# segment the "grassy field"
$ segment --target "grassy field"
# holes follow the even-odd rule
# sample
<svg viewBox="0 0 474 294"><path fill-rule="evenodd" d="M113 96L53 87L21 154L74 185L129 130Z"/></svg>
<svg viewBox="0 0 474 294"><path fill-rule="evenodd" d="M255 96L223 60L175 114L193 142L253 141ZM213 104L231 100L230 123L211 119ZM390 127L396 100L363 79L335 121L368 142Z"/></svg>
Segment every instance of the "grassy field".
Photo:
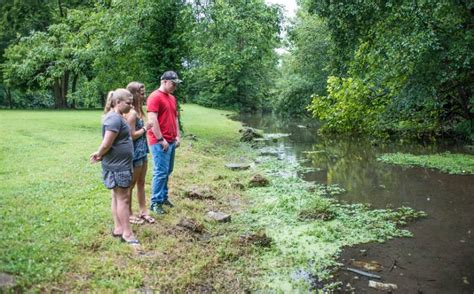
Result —
<svg viewBox="0 0 474 294"><path fill-rule="evenodd" d="M190 218L203 225L209 234L219 234L219 226L205 219L206 212L211 209L219 209L231 213L240 208L228 206L230 198L240 201L240 190L231 184L250 175L246 172L231 172L224 168L226 161L245 160L248 150L239 145L238 132L240 124L226 118L226 112L211 110L192 105L184 105L182 115L186 135L193 134L198 140L184 139L177 153L175 170L170 185L170 199L176 203L176 208L153 225L135 226L135 231L142 243L145 253L140 255L111 237L110 195L100 180L100 165L91 165L88 160L89 154L96 150L101 141L100 128L101 113L97 111L0 111L0 124L2 131L2 139L0 145L0 189L1 193L0 212L1 221L0 236L0 272L15 276L17 289L58 290L91 290L110 289L119 291L142 288L184 290L205 287L206 279L213 278L213 287L237 287L225 279L235 280L234 276L227 274L215 275L212 268L219 263L216 252L222 244L222 238L202 238L177 226L181 219ZM214 201L202 201L190 200L183 195L193 187L207 188L214 197ZM151 176L150 171L147 176L149 184ZM138 206L134 197L134 207Z"/></svg>
<svg viewBox="0 0 474 294"><path fill-rule="evenodd" d="M250 146L239 142L240 123L227 119L228 112L213 110L193 105L183 105L182 120L185 130L183 142L177 153L175 170L170 181L170 199L176 206L167 214L158 218L157 224L132 227L142 244L143 251L138 252L111 237L110 193L100 181L101 165L90 165L88 157L100 144L100 111L0 111L2 138L0 145L0 273L15 277L14 291L121 291L151 290L175 292L222 292L233 293L254 290L274 292L309 291L314 277L331 285L331 274L337 266L337 256L343 247L366 242L382 242L388 238L410 236L409 232L398 227L410 220L424 215L407 208L392 210L372 210L362 205L342 205L328 197L328 193L339 192L344 189L307 183L296 177L299 166L269 158L247 171L231 171L225 168L226 162L252 162L258 154ZM208 210L221 211L232 214L231 223L216 223L205 217ZM257 172L270 179L270 186L251 189L247 182ZM191 190L202 192L206 199L198 200L187 197ZM179 225L188 222L196 225L191 230ZM148 192L151 175L147 174Z"/></svg>

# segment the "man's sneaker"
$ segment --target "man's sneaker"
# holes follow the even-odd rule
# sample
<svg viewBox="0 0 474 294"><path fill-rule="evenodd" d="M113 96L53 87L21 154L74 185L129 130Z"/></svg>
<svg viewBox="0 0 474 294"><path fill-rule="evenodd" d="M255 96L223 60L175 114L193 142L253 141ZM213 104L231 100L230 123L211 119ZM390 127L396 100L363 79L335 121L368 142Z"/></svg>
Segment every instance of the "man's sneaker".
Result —
<svg viewBox="0 0 474 294"><path fill-rule="evenodd" d="M175 207L174 206L169 200L165 200L163 204L169 206L171 208Z"/></svg>
<svg viewBox="0 0 474 294"><path fill-rule="evenodd" d="M155 203L154 202L151 206L150 210L155 213L159 215L161 215L165 214L165 212L162 206L162 204Z"/></svg>

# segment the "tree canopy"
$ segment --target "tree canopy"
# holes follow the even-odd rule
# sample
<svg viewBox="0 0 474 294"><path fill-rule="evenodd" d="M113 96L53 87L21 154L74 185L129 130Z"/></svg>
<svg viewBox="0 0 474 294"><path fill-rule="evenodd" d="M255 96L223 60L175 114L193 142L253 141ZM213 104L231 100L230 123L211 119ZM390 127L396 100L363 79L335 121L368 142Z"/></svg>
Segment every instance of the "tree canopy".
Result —
<svg viewBox="0 0 474 294"><path fill-rule="evenodd" d="M296 16L285 30L285 43L281 43L283 15L279 6L265 4L264 0L207 1L125 0L65 0L23 1L5 0L1 7L0 30L0 107L97 107L104 104L105 95L110 89L123 87L133 80L144 82L149 89L157 86L161 72L174 69L185 80L176 96L185 101L191 101L207 106L247 111L271 108L285 116L312 116L326 123L321 131L329 133L355 133L387 138L396 135L424 138L452 135L473 139L474 119L473 101L474 73L472 64L474 37L473 4L467 1L382 1L302 0ZM287 53L279 56L274 49L286 45Z"/></svg>

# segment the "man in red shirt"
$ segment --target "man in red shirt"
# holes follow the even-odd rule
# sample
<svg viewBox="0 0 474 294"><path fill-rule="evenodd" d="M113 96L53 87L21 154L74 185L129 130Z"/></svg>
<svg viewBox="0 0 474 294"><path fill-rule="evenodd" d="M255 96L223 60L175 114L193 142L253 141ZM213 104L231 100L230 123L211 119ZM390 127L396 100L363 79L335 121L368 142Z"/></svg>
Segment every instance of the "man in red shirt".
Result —
<svg viewBox="0 0 474 294"><path fill-rule="evenodd" d="M166 71L161 77L161 83L158 89L151 93L147 100L147 114L148 120L153 126L147 133L149 143L151 148L153 160L152 194L151 197L151 211L160 214L164 214L163 204L173 208L173 204L168 199L168 179L173 170L175 153L175 149L180 146L180 138L176 98L172 94L175 90L178 84L182 82L174 71Z"/></svg>

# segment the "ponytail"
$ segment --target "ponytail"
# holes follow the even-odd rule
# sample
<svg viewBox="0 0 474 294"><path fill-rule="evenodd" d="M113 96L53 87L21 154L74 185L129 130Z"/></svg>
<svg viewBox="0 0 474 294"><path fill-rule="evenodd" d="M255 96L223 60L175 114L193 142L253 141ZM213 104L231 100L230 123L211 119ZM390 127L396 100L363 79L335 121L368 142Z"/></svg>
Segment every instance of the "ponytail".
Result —
<svg viewBox="0 0 474 294"><path fill-rule="evenodd" d="M104 114L106 114L115 106L116 102L116 98L114 96L114 91L110 91L107 96L106 104L105 105L104 110Z"/></svg>

